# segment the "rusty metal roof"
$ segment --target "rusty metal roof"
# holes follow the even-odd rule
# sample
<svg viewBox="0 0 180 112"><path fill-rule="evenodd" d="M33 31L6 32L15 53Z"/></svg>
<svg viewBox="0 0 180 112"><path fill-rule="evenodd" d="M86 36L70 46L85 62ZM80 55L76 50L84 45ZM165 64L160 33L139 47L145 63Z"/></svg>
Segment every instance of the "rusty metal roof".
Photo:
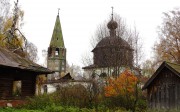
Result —
<svg viewBox="0 0 180 112"><path fill-rule="evenodd" d="M18 55L4 48L0 47L0 66L7 67L20 69L34 72L46 74L52 73L52 71L35 63L31 61L28 59L21 57Z"/></svg>

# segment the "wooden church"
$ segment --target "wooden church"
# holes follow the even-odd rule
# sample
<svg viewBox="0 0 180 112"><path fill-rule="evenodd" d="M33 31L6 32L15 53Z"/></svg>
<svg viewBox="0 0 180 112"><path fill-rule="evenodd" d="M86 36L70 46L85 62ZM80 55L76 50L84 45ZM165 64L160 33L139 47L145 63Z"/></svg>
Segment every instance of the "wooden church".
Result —
<svg viewBox="0 0 180 112"><path fill-rule="evenodd" d="M96 73L101 75L106 74L107 76L111 76L112 75L117 76L119 75L122 68L127 66L131 68L133 67L133 50L129 43L120 36L119 35L116 30L119 27L117 22L114 20L113 13L113 6L112 9L112 16L111 20L107 23L107 27L109 30L109 35L108 35L104 37L100 40L92 51L93 53L93 64L84 67L82 68L86 71L95 71Z"/></svg>
<svg viewBox="0 0 180 112"><path fill-rule="evenodd" d="M142 89L144 90L147 89L147 94L148 104L150 108L165 109L180 109L180 65L168 62L163 62L160 66L148 81L147 81Z"/></svg>

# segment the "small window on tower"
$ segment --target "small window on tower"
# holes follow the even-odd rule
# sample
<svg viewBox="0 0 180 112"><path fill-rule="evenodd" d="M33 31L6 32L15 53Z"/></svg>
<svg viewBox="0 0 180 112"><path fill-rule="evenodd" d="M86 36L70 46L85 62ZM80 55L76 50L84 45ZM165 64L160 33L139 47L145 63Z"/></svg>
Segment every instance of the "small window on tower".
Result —
<svg viewBox="0 0 180 112"><path fill-rule="evenodd" d="M55 56L58 56L59 54L59 48L56 48L55 52Z"/></svg>
<svg viewBox="0 0 180 112"><path fill-rule="evenodd" d="M64 61L62 61L62 65L64 65Z"/></svg>
<svg viewBox="0 0 180 112"><path fill-rule="evenodd" d="M55 56L58 56L59 54L57 50L55 53Z"/></svg>

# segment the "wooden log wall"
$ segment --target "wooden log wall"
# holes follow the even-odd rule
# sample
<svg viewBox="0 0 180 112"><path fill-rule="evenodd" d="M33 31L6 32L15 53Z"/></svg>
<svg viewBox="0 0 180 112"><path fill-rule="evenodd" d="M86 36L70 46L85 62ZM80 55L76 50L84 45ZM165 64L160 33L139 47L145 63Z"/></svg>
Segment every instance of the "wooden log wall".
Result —
<svg viewBox="0 0 180 112"><path fill-rule="evenodd" d="M22 90L21 88L22 92L22 96L31 96L35 95L36 80L36 76L31 74L32 73L26 73L25 77L22 78Z"/></svg>
<svg viewBox="0 0 180 112"><path fill-rule="evenodd" d="M148 97L149 107L152 108L159 108L170 109L174 108L176 109L180 109L180 79L177 75L173 74L170 70L166 69L164 69L156 78L152 83L152 84L148 89Z"/></svg>
<svg viewBox="0 0 180 112"><path fill-rule="evenodd" d="M21 70L6 68L4 68L0 70L0 99L13 99L13 82L16 81L21 81L21 97L27 96L31 96L35 95L36 79L37 73L33 72L31 72L23 70L19 71Z"/></svg>
<svg viewBox="0 0 180 112"><path fill-rule="evenodd" d="M12 75L8 74L0 74L0 99L6 99L8 97L12 97L12 92L13 80Z"/></svg>

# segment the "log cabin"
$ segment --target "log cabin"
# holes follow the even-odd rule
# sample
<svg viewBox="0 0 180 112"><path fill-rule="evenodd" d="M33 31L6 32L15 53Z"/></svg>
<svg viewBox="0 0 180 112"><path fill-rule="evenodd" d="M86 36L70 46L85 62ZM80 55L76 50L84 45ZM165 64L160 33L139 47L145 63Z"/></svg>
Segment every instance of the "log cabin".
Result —
<svg viewBox="0 0 180 112"><path fill-rule="evenodd" d="M4 48L0 47L0 100L9 100L16 99L17 97L17 96L13 94L13 92L14 82L19 81L20 83L21 89L18 98L24 98L27 96L33 96L35 95L36 83L36 77L39 75L43 74L47 74L52 73L52 71L37 64L31 61L16 54Z"/></svg>
<svg viewBox="0 0 180 112"><path fill-rule="evenodd" d="M148 81L147 81L142 89L144 90L147 89L147 96L148 104L149 108L155 109L153 108L160 109L180 109L180 65L168 62L163 62L160 66Z"/></svg>

